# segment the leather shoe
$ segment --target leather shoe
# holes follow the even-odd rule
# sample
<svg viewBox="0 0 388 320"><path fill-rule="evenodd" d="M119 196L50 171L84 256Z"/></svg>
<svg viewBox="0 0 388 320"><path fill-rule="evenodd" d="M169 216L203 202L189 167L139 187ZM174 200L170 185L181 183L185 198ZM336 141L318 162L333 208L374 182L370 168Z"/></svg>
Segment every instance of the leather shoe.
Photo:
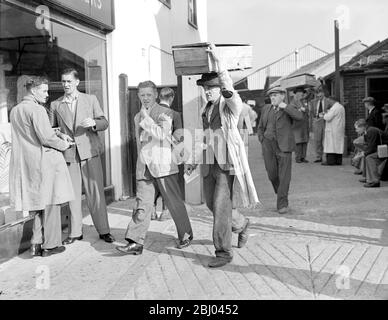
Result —
<svg viewBox="0 0 388 320"><path fill-rule="evenodd" d="M321 165L324 166L331 166L326 162L322 162Z"/></svg>
<svg viewBox="0 0 388 320"><path fill-rule="evenodd" d="M305 163L309 163L309 161L305 159L302 159L302 162Z"/></svg>
<svg viewBox="0 0 388 320"><path fill-rule="evenodd" d="M358 175L360 175L364 172L361 170L357 170L353 172L355 173L353 174Z"/></svg>
<svg viewBox="0 0 388 320"><path fill-rule="evenodd" d="M108 234L101 235L98 237L108 243L112 243L116 240L115 239L110 233L106 233Z"/></svg>
<svg viewBox="0 0 388 320"><path fill-rule="evenodd" d="M214 257L213 257L208 264L209 267L212 268L216 268L224 266L232 261L232 258Z"/></svg>
<svg viewBox="0 0 388 320"><path fill-rule="evenodd" d="M322 159L317 159L313 162L316 163L322 162Z"/></svg>
<svg viewBox="0 0 388 320"><path fill-rule="evenodd" d="M117 250L122 253L132 255L138 255L142 254L143 249L143 245L136 243L130 243L128 244L129 245L116 247Z"/></svg>
<svg viewBox="0 0 388 320"><path fill-rule="evenodd" d="M238 248L243 248L246 244L248 240L249 236L247 233L247 230L250 224L250 220L247 218L246 217L245 226L244 225L243 230L239 233L238 238Z"/></svg>
<svg viewBox="0 0 388 320"><path fill-rule="evenodd" d="M182 240L180 240L178 245L177 246L178 249L182 249L187 247L190 246L191 243L193 239L193 235L192 234L189 238Z"/></svg>
<svg viewBox="0 0 388 320"><path fill-rule="evenodd" d="M83 240L83 235L82 235L78 237L69 237L62 242L63 245L69 245L75 242L75 241L79 241Z"/></svg>
<svg viewBox="0 0 388 320"><path fill-rule="evenodd" d="M380 183L378 182L371 182L373 183L368 183L364 184L364 187L367 188L378 188L380 187Z"/></svg>
<svg viewBox="0 0 388 320"><path fill-rule="evenodd" d="M42 252L42 257L47 257L52 255L61 253L65 251L67 249L63 246L59 246L61 247L57 247L52 249L44 249Z"/></svg>
<svg viewBox="0 0 388 320"><path fill-rule="evenodd" d="M287 214L289 212L289 208L287 207L285 207L278 210L279 215L280 214Z"/></svg>
<svg viewBox="0 0 388 320"><path fill-rule="evenodd" d="M302 160L296 160L296 163L302 163Z"/></svg>
<svg viewBox="0 0 388 320"><path fill-rule="evenodd" d="M366 178L363 178L358 181L362 183L367 183L367 182Z"/></svg>
<svg viewBox="0 0 388 320"><path fill-rule="evenodd" d="M165 221L170 219L170 215L168 210L163 210L158 220L161 221Z"/></svg>
<svg viewBox="0 0 388 320"><path fill-rule="evenodd" d="M42 254L42 245L40 244L33 244L32 246L31 244L30 252L31 256L41 256Z"/></svg>

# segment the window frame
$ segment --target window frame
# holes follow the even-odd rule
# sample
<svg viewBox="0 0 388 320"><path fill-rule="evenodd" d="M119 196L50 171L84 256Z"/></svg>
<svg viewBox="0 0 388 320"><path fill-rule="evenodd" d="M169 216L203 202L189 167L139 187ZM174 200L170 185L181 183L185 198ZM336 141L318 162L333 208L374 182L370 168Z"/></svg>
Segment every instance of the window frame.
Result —
<svg viewBox="0 0 388 320"><path fill-rule="evenodd" d="M195 0L188 0L187 5L188 3L188 24L192 26L193 28L198 29L198 18L197 1ZM193 5L193 17L190 13L190 6L191 2Z"/></svg>
<svg viewBox="0 0 388 320"><path fill-rule="evenodd" d="M160 2L170 9L171 9L171 0L159 0Z"/></svg>

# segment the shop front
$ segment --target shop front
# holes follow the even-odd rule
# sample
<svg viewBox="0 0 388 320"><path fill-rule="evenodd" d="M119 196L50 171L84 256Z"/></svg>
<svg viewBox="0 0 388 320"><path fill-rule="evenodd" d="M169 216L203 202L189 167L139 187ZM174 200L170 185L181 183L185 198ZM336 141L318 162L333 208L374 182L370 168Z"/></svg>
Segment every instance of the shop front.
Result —
<svg viewBox="0 0 388 320"><path fill-rule="evenodd" d="M62 86L60 80L62 70L71 67L78 70L81 80L79 90L97 97L106 116L109 120L107 69L107 54L106 35L114 29L114 0L68 0L32 1L0 0L0 208L0 249L4 248L1 231L20 222L28 220L28 213L15 213L9 208L8 179L8 168L10 155L11 137L9 119L9 114L13 107L19 103L25 94L25 82L29 75L46 75L50 81L50 99L49 103L63 95ZM109 130L100 134L105 150L102 156L104 175L104 183L110 200L109 191L113 194L113 189L111 181ZM2 254L0 250L0 259Z"/></svg>

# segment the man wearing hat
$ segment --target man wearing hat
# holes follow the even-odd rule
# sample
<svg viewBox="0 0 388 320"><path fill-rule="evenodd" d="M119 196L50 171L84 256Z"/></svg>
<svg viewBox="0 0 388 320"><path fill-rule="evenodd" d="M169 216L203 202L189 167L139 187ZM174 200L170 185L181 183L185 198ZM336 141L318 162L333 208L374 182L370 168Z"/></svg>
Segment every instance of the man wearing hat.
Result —
<svg viewBox="0 0 388 320"><path fill-rule="evenodd" d="M295 138L292 130L293 122L303 120L303 115L301 111L297 110L294 106L284 103L286 90L279 85L270 89L267 93L271 100L271 104L264 105L258 128L258 136L262 146L265 165L269 178L277 195L277 207L279 214L284 214L288 213L288 195L291 178L292 158L292 153L295 148Z"/></svg>
<svg viewBox="0 0 388 320"><path fill-rule="evenodd" d="M317 158L316 157L315 163L322 162L323 152L323 142L325 134L325 121L323 117L326 111L327 113L329 103L325 95L325 91L327 91L325 86L322 86L317 89L317 99L312 102L312 108L310 116L312 119L311 124L312 122L312 128L314 136L315 150Z"/></svg>
<svg viewBox="0 0 388 320"><path fill-rule="evenodd" d="M249 220L236 210L231 209L255 205L259 202L250 171L243 141L237 127L239 117L243 107L239 94L234 90L232 80L215 51L215 46L211 45L208 51L213 57L218 72L203 74L197 85L202 86L208 102L202 112L202 125L204 130L205 151L201 154L202 158L197 161L186 161L186 174L190 175L198 163L202 163L202 174L204 178L204 192L208 208L212 211L214 219L213 230L213 241L215 248L215 257L208 263L211 268L222 267L233 260L232 242L232 232L238 233L238 248L244 247L248 239L247 231L249 224Z"/></svg>
<svg viewBox="0 0 388 320"><path fill-rule="evenodd" d="M303 120L299 121L293 121L293 131L295 138L296 147L295 154L295 159L297 163L308 163L306 158L308 141L309 141L309 112L307 103L304 98L306 93L305 87L298 87L294 89L294 96L291 105L303 113Z"/></svg>
<svg viewBox="0 0 388 320"><path fill-rule="evenodd" d="M363 101L365 108L367 111L368 115L366 121L368 127L375 127L381 130L384 130L384 124L383 124L381 111L377 108L375 106L375 99L372 97L366 97Z"/></svg>

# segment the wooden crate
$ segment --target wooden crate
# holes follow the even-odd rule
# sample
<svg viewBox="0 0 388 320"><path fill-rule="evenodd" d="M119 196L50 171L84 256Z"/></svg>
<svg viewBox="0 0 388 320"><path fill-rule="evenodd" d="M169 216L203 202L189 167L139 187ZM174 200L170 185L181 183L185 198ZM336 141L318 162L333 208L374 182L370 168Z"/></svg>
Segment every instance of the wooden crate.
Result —
<svg viewBox="0 0 388 320"><path fill-rule="evenodd" d="M314 75L310 74L303 74L299 75L288 78L281 80L281 86L288 90L291 90L301 86L304 87L314 87L319 85L320 83L319 81L315 79Z"/></svg>
<svg viewBox="0 0 388 320"><path fill-rule="evenodd" d="M211 72L216 71L214 62L210 55L206 50L209 46L209 43L196 43L198 44L193 44L178 46L173 46L173 53L176 76L187 75L198 75ZM252 68L253 49L252 46L244 44L218 44L216 47L217 52L222 58L228 71L241 70Z"/></svg>

